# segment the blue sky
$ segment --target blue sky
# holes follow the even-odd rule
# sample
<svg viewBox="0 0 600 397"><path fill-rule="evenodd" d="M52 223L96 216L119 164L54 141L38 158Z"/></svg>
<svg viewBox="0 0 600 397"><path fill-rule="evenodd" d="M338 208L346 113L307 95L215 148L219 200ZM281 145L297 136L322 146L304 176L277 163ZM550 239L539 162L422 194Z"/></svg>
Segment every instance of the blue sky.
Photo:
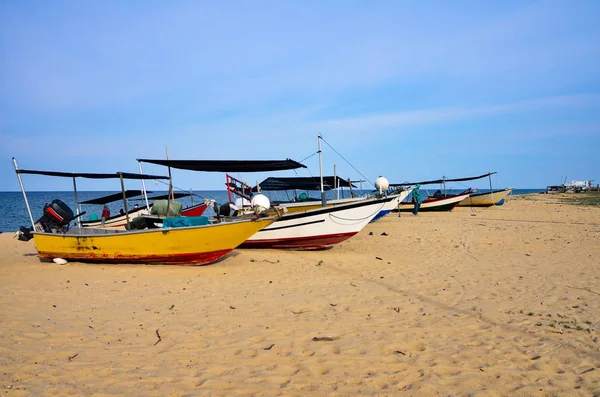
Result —
<svg viewBox="0 0 600 397"><path fill-rule="evenodd" d="M510 0L501 2L483 1L303 1L175 2L153 1L5 1L0 4L0 180L0 191L19 189L10 158L16 157L22 168L89 172L138 171L136 158L164 158L166 146L172 159L303 159L316 151L319 133L372 182L380 174L395 182L475 175L497 170L494 182L498 187L534 188L562 182L563 178L600 181L600 1L544 1ZM197 190L222 189L225 175L174 171L174 185ZM24 181L28 190L69 190L71 181L27 175ZM330 175L336 162L339 176L361 178L357 173L328 147L324 147L324 171ZM80 181L81 190L118 190L117 181ZM319 175L316 155L307 160L311 175ZM166 175L166 169L147 165L144 172ZM246 174L238 176L252 183L266 174ZM279 172L279 176L293 176L295 172ZM471 185L486 186L486 180Z"/></svg>

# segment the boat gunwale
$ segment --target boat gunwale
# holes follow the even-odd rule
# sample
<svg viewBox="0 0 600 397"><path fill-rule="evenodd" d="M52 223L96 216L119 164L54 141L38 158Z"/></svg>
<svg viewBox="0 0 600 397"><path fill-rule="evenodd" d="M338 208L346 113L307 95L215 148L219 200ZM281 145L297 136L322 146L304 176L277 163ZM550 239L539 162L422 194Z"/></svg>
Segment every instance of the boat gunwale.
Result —
<svg viewBox="0 0 600 397"><path fill-rule="evenodd" d="M451 199L452 200L460 198L461 199L456 202L460 202L460 200L463 200L471 195L471 193L467 193L449 197L444 197L440 198L428 197L427 199L423 200L421 204L421 209L423 205L423 204L440 203L441 203L447 200L448 202L444 204L448 204L452 203ZM411 202L403 202L399 204L402 206L411 206L415 205ZM430 201L425 201L428 200Z"/></svg>
<svg viewBox="0 0 600 397"><path fill-rule="evenodd" d="M395 199L399 196L397 195L391 195L382 198L359 200L361 201L344 204L319 208L303 211L296 212L287 214L283 214L281 218L275 222L287 220L291 220L295 219L323 213L335 212L373 204L386 203Z"/></svg>
<svg viewBox="0 0 600 397"><path fill-rule="evenodd" d="M73 227L66 233L39 232L35 231L31 234L35 235L54 236L58 237L83 238L92 237L96 238L105 237L123 236L138 235L146 233L163 233L182 230L202 229L210 227L229 225L236 223L254 222L273 219L272 223L277 220L277 216L272 216L268 217L263 217L255 219L233 219L222 222L205 225L190 226L186 226L171 228L158 228L148 229L130 230L108 229L110 228ZM79 229L87 232L82 233L69 233L74 229ZM101 231L98 233L94 233L94 231Z"/></svg>
<svg viewBox="0 0 600 397"><path fill-rule="evenodd" d="M486 192L474 193L471 194L470 197L476 197L490 194L503 193L505 192L514 190L514 188L510 187L512 188L507 188L494 190Z"/></svg>

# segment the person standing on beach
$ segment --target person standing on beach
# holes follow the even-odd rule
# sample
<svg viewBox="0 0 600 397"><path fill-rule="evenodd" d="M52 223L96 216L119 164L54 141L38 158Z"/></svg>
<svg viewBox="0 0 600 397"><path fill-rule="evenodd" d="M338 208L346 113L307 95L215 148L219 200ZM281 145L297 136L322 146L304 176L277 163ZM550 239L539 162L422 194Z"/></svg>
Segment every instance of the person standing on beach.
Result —
<svg viewBox="0 0 600 397"><path fill-rule="evenodd" d="M110 216L110 211L107 205L104 205L101 215L101 225L104 226L105 222Z"/></svg>
<svg viewBox="0 0 600 397"><path fill-rule="evenodd" d="M417 216L422 200L420 192L420 184L416 184L416 185L412 192L412 200L414 205L413 214Z"/></svg>

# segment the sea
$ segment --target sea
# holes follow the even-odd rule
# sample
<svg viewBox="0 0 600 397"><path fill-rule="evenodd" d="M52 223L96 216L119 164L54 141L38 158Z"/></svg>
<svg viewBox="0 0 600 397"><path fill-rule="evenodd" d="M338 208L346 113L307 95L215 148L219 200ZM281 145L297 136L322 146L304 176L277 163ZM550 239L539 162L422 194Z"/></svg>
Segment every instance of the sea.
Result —
<svg viewBox="0 0 600 397"><path fill-rule="evenodd" d="M15 232L22 226L30 227L31 224L22 192L16 192L0 192L0 232ZM72 191L36 191L27 193L27 197L34 221L41 217L44 206L55 199L63 200L75 213L75 198ZM205 198L216 200L219 205L229 201L227 190L221 191L194 191L193 204L198 204ZM77 191L77 197L79 202L85 201L115 193L119 191ZM103 205L95 205L83 204L79 206L85 213L82 217L87 221L93 213L99 218ZM274 201L291 201L291 197L284 192L270 192L269 198ZM117 214L121 208L124 208L122 200L107 204L112 215ZM512 194L534 194L544 192L546 189L514 189ZM136 203L143 207L145 203L140 199L130 198L127 205L131 209ZM192 205L192 198L185 197L177 200L182 203L184 208ZM358 195L370 194L371 191L355 191ZM329 191L326 196L333 200L335 192ZM463 190L449 189L447 193L458 193ZM215 214L209 208L204 215L211 216ZM153 195L165 194L168 192L153 191ZM348 190L339 197L349 197ZM312 194L316 199L320 199L318 195ZM428 193L433 194L434 190Z"/></svg>

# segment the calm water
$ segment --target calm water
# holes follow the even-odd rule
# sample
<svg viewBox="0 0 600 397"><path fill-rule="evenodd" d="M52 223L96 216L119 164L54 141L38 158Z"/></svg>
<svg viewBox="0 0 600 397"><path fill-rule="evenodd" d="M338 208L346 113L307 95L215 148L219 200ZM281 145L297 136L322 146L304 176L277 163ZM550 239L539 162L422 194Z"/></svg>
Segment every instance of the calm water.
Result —
<svg viewBox="0 0 600 397"><path fill-rule="evenodd" d="M21 225L30 226L30 222L23 196L21 192L0 192L0 232L12 232L18 230ZM43 206L55 199L61 199L75 211L75 201L73 193L67 191L45 192L28 192L27 196L35 222L42 214ZM199 203L202 198L214 199L219 204L227 202L228 196L226 191L199 191L195 193L200 197L194 197L194 204ZM85 191L77 193L79 202L119 192L115 191ZM92 213L99 216L102 209L102 205L81 205L82 211L87 211L83 218L87 220ZM515 189L512 194L526 194L539 193L545 189ZM112 215L116 214L123 206L123 202L119 201L108 204ZM289 200L284 191L269 195L272 200ZM191 199L187 197L176 200L183 203L184 208L192 204ZM136 203L143 205L142 201L131 199L127 202L130 209ZM209 216L214 215L210 208L205 214ZM154 191L153 195L165 194L166 192ZM333 192L328 192L328 197L333 199ZM447 190L452 193L458 193L460 190ZM345 198L349 196L348 192L344 192Z"/></svg>

